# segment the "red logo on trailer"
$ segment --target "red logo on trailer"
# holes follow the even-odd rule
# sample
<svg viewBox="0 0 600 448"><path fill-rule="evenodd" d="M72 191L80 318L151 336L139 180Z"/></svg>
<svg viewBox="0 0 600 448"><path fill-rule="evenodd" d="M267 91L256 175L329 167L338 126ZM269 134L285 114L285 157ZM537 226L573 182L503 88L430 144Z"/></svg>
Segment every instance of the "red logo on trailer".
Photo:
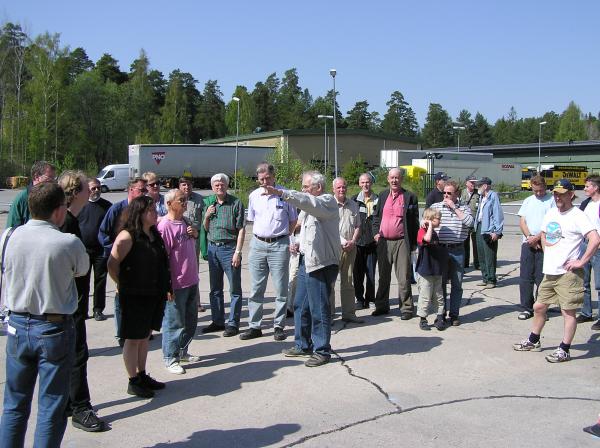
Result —
<svg viewBox="0 0 600 448"><path fill-rule="evenodd" d="M162 160L164 160L165 156L165 152L153 152L152 155L153 160L159 165Z"/></svg>

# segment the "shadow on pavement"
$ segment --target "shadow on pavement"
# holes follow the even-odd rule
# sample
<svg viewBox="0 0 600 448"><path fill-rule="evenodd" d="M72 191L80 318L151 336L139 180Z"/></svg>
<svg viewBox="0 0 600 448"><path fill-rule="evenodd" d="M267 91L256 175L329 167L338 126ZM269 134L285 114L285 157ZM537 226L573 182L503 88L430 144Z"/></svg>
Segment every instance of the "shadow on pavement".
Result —
<svg viewBox="0 0 600 448"><path fill-rule="evenodd" d="M435 336L429 337L399 337L382 340L369 344L344 348L334 350L346 361L355 360L368 357L394 355L402 355L410 353L417 353L430 351L441 344L442 338Z"/></svg>

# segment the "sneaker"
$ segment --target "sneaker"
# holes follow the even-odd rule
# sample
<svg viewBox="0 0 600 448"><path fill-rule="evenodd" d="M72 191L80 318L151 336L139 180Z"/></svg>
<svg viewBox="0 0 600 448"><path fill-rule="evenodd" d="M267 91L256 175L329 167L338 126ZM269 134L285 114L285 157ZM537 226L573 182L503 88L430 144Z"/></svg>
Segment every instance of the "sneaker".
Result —
<svg viewBox="0 0 600 448"><path fill-rule="evenodd" d="M593 319L591 316L587 316L582 314L579 314L576 318L577 323L584 323L593 321Z"/></svg>
<svg viewBox="0 0 600 448"><path fill-rule="evenodd" d="M93 316L94 320L99 321L104 321L107 319L105 315L100 311L95 311L93 314Z"/></svg>
<svg viewBox="0 0 600 448"><path fill-rule="evenodd" d="M72 413L72 425L77 428L83 430L87 432L100 432L106 430L106 423L100 419L98 417L93 409L88 409L83 411L77 412Z"/></svg>
<svg viewBox="0 0 600 448"><path fill-rule="evenodd" d="M277 341L284 341L287 337L282 327L275 327L274 330L274 339Z"/></svg>
<svg viewBox="0 0 600 448"><path fill-rule="evenodd" d="M239 332L238 328L231 326L227 326L224 331L223 334L224 337L231 337L236 335L240 333Z"/></svg>
<svg viewBox="0 0 600 448"><path fill-rule="evenodd" d="M421 318L419 324L419 328L422 330L429 331L430 329L426 318Z"/></svg>
<svg viewBox="0 0 600 448"><path fill-rule="evenodd" d="M446 326L445 325L445 320L442 316L438 316L435 321L434 324L435 328L439 331L441 331L445 330Z"/></svg>
<svg viewBox="0 0 600 448"><path fill-rule="evenodd" d="M291 348L282 350L282 354L287 357L308 357L312 356L312 351L310 350L305 350L299 349L296 345Z"/></svg>
<svg viewBox="0 0 600 448"><path fill-rule="evenodd" d="M570 361L570 353L566 352L562 348L558 347L552 354L548 355L547 354L545 358L548 362L553 363L559 363L563 362Z"/></svg>
<svg viewBox="0 0 600 448"><path fill-rule="evenodd" d="M156 380L144 372L140 372L138 375L140 379L142 386L143 386L148 389L153 390L161 390L165 388L166 384L162 382L160 382Z"/></svg>
<svg viewBox="0 0 600 448"><path fill-rule="evenodd" d="M251 328L247 330L240 334L239 338L242 340L248 340L260 337L262 336L262 331L259 329Z"/></svg>
<svg viewBox="0 0 600 448"><path fill-rule="evenodd" d="M175 362L166 367L168 368L167 369L170 373L175 374L183 374L185 373L185 369L177 362Z"/></svg>
<svg viewBox="0 0 600 448"><path fill-rule="evenodd" d="M514 344L513 345L513 349L516 351L532 351L537 352L541 351L541 345L539 341L534 344L528 339L526 339L518 343Z"/></svg>
<svg viewBox="0 0 600 448"><path fill-rule="evenodd" d="M226 328L225 327L224 325L215 324L214 322L205 327L200 331L204 334L215 332L222 331Z"/></svg>
<svg viewBox="0 0 600 448"><path fill-rule="evenodd" d="M450 319L449 319L452 326L460 326L461 324L461 322L458 317L450 317Z"/></svg>
<svg viewBox="0 0 600 448"><path fill-rule="evenodd" d="M486 286L489 284L485 281L481 281L477 283L476 286Z"/></svg>
<svg viewBox="0 0 600 448"><path fill-rule="evenodd" d="M330 359L330 357L324 356L317 353L315 353L304 363L306 367L318 367L328 363Z"/></svg>
<svg viewBox="0 0 600 448"><path fill-rule="evenodd" d="M591 329L596 331L600 330L600 319L598 319L591 327Z"/></svg>
<svg viewBox="0 0 600 448"><path fill-rule="evenodd" d="M186 353L180 355L180 362L193 363L198 362L201 360L200 356L193 355L188 353Z"/></svg>
<svg viewBox="0 0 600 448"><path fill-rule="evenodd" d="M143 386L138 376L134 381L130 380L128 385L127 392L128 394L137 396L141 398L146 398L146 399L154 397L154 391L151 390Z"/></svg>

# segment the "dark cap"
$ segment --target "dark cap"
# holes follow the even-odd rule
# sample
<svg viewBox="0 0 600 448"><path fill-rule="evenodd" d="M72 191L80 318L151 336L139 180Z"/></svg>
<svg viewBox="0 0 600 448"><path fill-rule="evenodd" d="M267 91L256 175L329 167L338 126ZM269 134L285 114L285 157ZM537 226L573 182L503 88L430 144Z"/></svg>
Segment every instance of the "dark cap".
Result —
<svg viewBox="0 0 600 448"><path fill-rule="evenodd" d="M560 194L575 190L575 188L573 184L567 179L562 179L558 180L554 185L552 192L556 192Z"/></svg>
<svg viewBox="0 0 600 448"><path fill-rule="evenodd" d="M444 172L437 172L436 174L435 172L434 179L435 181L444 180L444 181L450 179Z"/></svg>
<svg viewBox="0 0 600 448"><path fill-rule="evenodd" d="M477 179L477 184L482 185L480 184L484 184L491 185L492 184L492 180L488 177L483 177L478 180Z"/></svg>
<svg viewBox="0 0 600 448"><path fill-rule="evenodd" d="M477 177L473 175L470 175L466 177L465 181L477 181Z"/></svg>

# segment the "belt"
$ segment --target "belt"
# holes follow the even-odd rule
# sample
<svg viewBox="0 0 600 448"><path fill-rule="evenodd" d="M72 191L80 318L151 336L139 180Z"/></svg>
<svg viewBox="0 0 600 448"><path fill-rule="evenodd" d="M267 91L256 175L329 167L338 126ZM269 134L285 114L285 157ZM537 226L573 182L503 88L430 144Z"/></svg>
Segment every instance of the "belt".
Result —
<svg viewBox="0 0 600 448"><path fill-rule="evenodd" d="M216 242L210 242L209 240L209 245L213 245L219 247L235 244L236 244L236 241L234 240L230 241Z"/></svg>
<svg viewBox="0 0 600 448"><path fill-rule="evenodd" d="M274 237L269 238L261 237L257 235L254 235L256 238L264 242L271 243L272 243L281 239L288 237L288 235L282 235Z"/></svg>
<svg viewBox="0 0 600 448"><path fill-rule="evenodd" d="M10 311L8 315L12 315L12 314L28 318L28 319L41 320L51 322L62 322L68 318L71 315L65 314L46 313L42 315L33 314L26 312L20 312Z"/></svg>
<svg viewBox="0 0 600 448"><path fill-rule="evenodd" d="M465 244L463 243L440 243L440 247L441 246L448 248L454 248L461 247Z"/></svg>

